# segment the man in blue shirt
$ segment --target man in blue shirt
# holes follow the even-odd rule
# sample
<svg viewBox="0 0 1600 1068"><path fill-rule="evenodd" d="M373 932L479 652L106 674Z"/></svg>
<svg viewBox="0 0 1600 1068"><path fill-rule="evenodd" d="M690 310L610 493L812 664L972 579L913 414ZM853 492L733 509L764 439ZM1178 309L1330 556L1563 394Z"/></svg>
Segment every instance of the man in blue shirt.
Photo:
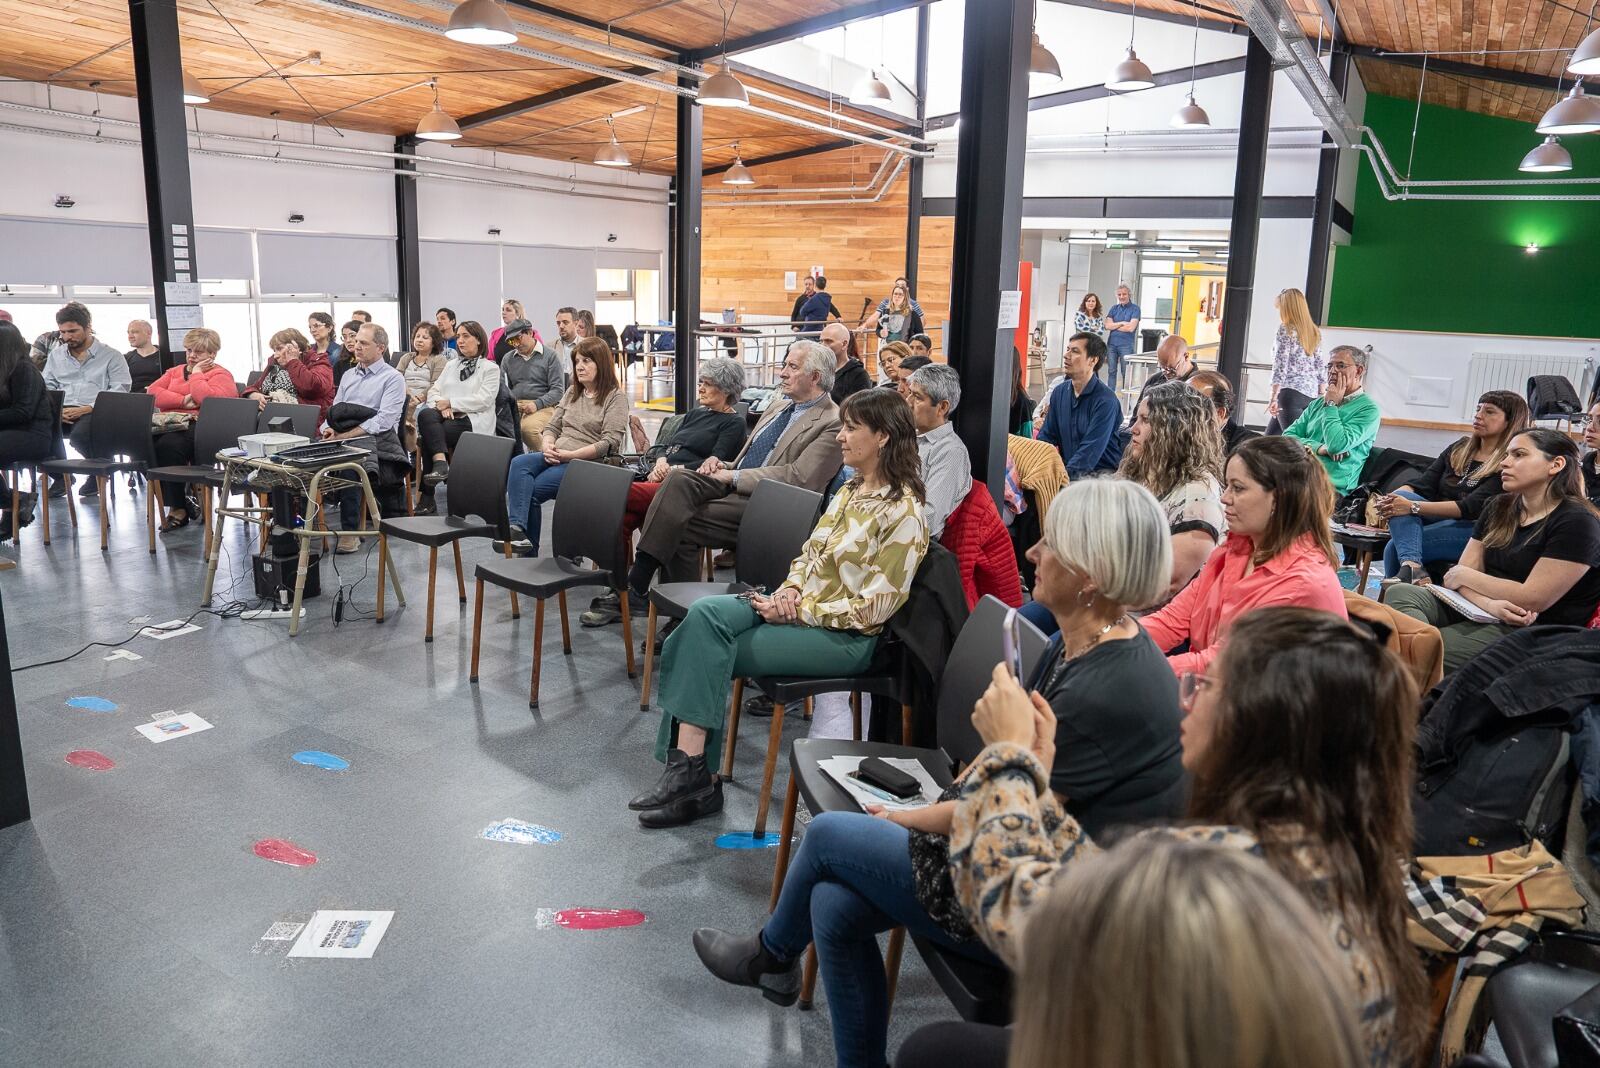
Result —
<svg viewBox="0 0 1600 1068"><path fill-rule="evenodd" d="M327 441L361 437L370 437L393 432L403 417L406 400L405 376L388 362L388 335L381 326L369 323L361 326L352 347L355 363L341 379L333 402L334 406L346 403L374 409L373 416L340 433L324 422L320 436ZM339 492L341 530L358 530L361 490L353 488ZM358 536L342 535L337 539L336 552L342 554L357 552L361 544ZM376 526L379 517L373 516L370 521Z"/></svg>
<svg viewBox="0 0 1600 1068"><path fill-rule="evenodd" d="M1123 358L1137 351L1138 336L1137 332L1142 312L1138 305L1132 302L1130 288L1120 284L1116 291L1117 302L1107 312L1108 336L1107 341L1109 382L1114 391L1117 387Z"/></svg>
<svg viewBox="0 0 1600 1068"><path fill-rule="evenodd" d="M827 323L830 312L833 308L833 303L827 291L827 279L820 275L815 278L815 292L802 304L798 319L804 324L802 336L816 340L821 330Z"/></svg>
<svg viewBox="0 0 1600 1068"><path fill-rule="evenodd" d="M1098 371L1106 358L1107 346L1096 334L1080 332L1071 336L1063 358L1065 377L1052 392L1046 417L1037 437L1059 448L1070 479L1079 479L1100 471L1114 471L1121 462L1123 443L1117 431L1122 417L1119 403L1113 390L1098 378Z"/></svg>

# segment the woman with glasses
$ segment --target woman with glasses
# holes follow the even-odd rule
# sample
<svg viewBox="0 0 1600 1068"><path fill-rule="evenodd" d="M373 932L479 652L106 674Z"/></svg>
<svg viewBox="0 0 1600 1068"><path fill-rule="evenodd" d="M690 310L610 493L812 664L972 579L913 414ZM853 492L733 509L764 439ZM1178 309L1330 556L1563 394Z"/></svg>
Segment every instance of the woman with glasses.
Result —
<svg viewBox="0 0 1600 1068"><path fill-rule="evenodd" d="M1384 550L1385 585L1403 581L1423 585L1431 582L1427 563L1456 563L1470 538L1474 523L1487 504L1502 492L1500 467L1511 439L1528 425L1529 409L1522 397L1509 391L1489 391L1480 396L1472 423L1472 435L1459 439L1437 457L1421 477L1376 500L1374 509L1388 520L1390 539Z"/></svg>
<svg viewBox="0 0 1600 1068"><path fill-rule="evenodd" d="M1029 552L1038 568L1037 595L1056 616L1060 630L1025 701L1043 726L1039 750L1052 798L1092 833L1178 817L1186 785L1181 764L1176 681L1130 612L1164 593L1171 570L1165 514L1150 492L1130 482L1090 479L1069 486L1050 504L1042 541ZM899 925L946 948L993 962L975 939L969 915L956 900L949 878L949 837L959 784L930 806L906 812L824 813L812 820L789 869L776 908L761 931L741 936L705 928L694 933L695 950L710 972L730 984L759 987L770 1002L793 1004L799 987L799 964L808 943L815 944L827 997L838 1066L881 1068L886 1062L887 986L876 935ZM883 391L867 391L850 398L848 407Z"/></svg>
<svg viewBox="0 0 1600 1068"><path fill-rule="evenodd" d="M1145 832L1152 838L1205 842L1238 849L1261 858L1301 893L1318 919L1358 1005L1363 1048L1370 1066L1407 1065L1423 1040L1428 995L1420 963L1405 934L1407 909L1400 858L1412 853L1412 740L1418 713L1418 693L1406 666L1366 633L1325 612L1281 607L1252 612L1234 626L1227 647L1203 674L1186 672L1181 680L1183 764L1193 777L1185 825ZM1092 835L1051 792L1054 727L1033 698L1001 669L975 709L974 723L987 746L965 778L952 823L950 866L956 893L984 944L1010 965L1029 961L1041 935L1030 919L1065 872L1104 861ZM1240 1034L1241 1047L1261 1036Z"/></svg>
<svg viewBox="0 0 1600 1068"><path fill-rule="evenodd" d="M1342 588L1339 584L1330 526L1333 491L1323 466L1294 440L1279 436L1252 439L1241 443L1228 460L1221 498L1228 536L1189 584L1161 609L1142 620L1155 644L1169 652L1168 660L1175 672L1202 670L1217 656L1233 622L1250 609L1290 604L1319 609L1347 618Z"/></svg>
<svg viewBox="0 0 1600 1068"><path fill-rule="evenodd" d="M1597 459L1600 459L1600 447L1600 402L1596 402L1581 420L1582 437L1583 443L1587 450L1580 463L1586 497L1594 504L1600 505L1600 471L1597 471Z"/></svg>

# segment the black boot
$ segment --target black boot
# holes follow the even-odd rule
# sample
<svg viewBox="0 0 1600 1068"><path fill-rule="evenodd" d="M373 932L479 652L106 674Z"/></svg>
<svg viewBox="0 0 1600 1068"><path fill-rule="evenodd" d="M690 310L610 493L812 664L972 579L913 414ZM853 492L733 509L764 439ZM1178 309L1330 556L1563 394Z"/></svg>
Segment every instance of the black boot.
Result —
<svg viewBox="0 0 1600 1068"><path fill-rule="evenodd" d="M677 748L668 751L665 769L657 783L650 790L635 797L629 803L629 808L636 811L656 809L678 800L701 800L710 796L717 786L708 770L704 754L692 757Z"/></svg>
<svg viewBox="0 0 1600 1068"><path fill-rule="evenodd" d="M37 501L37 494L32 492L26 492L18 495L17 521L19 527L27 527L34 521L35 513L35 505Z"/></svg>
<svg viewBox="0 0 1600 1068"><path fill-rule="evenodd" d="M766 949L758 934L740 937L716 929L702 928L693 933L694 949L705 967L716 977L732 985L757 987L766 999L781 1006L792 1006L798 998L801 978L798 959L786 962L781 961Z"/></svg>
<svg viewBox="0 0 1600 1068"><path fill-rule="evenodd" d="M702 797L688 797L677 799L659 807L641 811L638 818L640 825L647 829L660 829L684 825L721 811L723 807L723 794L720 780L713 777L710 795Z"/></svg>

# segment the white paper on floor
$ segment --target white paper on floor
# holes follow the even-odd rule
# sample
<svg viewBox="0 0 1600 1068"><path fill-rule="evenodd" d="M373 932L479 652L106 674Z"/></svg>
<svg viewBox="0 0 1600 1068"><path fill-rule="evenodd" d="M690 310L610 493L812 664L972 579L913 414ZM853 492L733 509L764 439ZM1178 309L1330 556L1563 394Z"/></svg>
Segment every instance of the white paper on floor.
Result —
<svg viewBox="0 0 1600 1068"><path fill-rule="evenodd" d="M300 933L288 957L359 959L371 958L396 913L390 911L318 910Z"/></svg>
<svg viewBox="0 0 1600 1068"><path fill-rule="evenodd" d="M191 712L179 714L169 711L150 723L136 725L136 730L154 743L159 743L175 738L211 729L214 725L205 720L197 714Z"/></svg>
<svg viewBox="0 0 1600 1068"><path fill-rule="evenodd" d="M935 801L941 791L920 761L912 758L884 758L888 764L911 775L918 781L922 791L918 797L904 801L878 795L852 777L851 773L857 770L864 756L836 756L819 761L818 765L825 774L847 792L864 810L867 805L880 806L889 811L905 810L924 807Z"/></svg>
<svg viewBox="0 0 1600 1068"><path fill-rule="evenodd" d="M198 624L186 623L181 619L175 619L162 624L146 627L140 631L140 635L157 640L164 640L196 632L202 629Z"/></svg>
<svg viewBox="0 0 1600 1068"><path fill-rule="evenodd" d="M119 649L102 659L106 661L119 661L123 660L132 661L138 661L143 659L140 655L125 649Z"/></svg>

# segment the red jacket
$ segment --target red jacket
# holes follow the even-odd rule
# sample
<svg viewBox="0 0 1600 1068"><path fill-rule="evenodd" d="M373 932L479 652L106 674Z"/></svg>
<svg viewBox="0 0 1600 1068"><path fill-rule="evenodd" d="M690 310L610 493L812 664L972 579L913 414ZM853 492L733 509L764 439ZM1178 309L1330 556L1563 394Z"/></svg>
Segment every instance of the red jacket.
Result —
<svg viewBox="0 0 1600 1068"><path fill-rule="evenodd" d="M969 492L947 519L940 542L956 556L968 608L972 609L983 595L992 594L1010 607L1022 605L1022 587L1015 553L1009 535L986 485L975 479Z"/></svg>
<svg viewBox="0 0 1600 1068"><path fill-rule="evenodd" d="M237 397L237 391L232 372L216 363L210 371L185 377L186 365L180 364L167 370L145 391L155 398L156 408L163 412L197 410L203 399L214 396ZM194 406L185 405L185 401L192 397Z"/></svg>
<svg viewBox="0 0 1600 1068"><path fill-rule="evenodd" d="M301 359L289 361L284 367L294 385L298 402L304 404L316 404L319 408L319 422L324 420L335 396L332 366L326 354L313 350L302 355ZM259 373L248 386L247 392L258 390L268 368Z"/></svg>

